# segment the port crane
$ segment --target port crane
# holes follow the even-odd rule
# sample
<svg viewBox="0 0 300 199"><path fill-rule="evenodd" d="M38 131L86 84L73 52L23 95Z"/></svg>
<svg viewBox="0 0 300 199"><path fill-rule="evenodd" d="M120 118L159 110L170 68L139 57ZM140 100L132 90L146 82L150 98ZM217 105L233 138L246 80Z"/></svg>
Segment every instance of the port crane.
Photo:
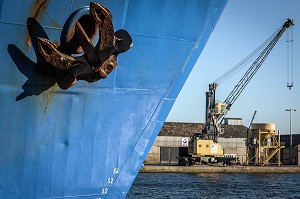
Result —
<svg viewBox="0 0 300 199"><path fill-rule="evenodd" d="M231 107L243 91L265 60L273 48L287 28L289 28L294 25L293 19L287 19L287 20L271 39L271 40L261 53L256 59L243 76L228 96L223 103L219 102L216 102L215 98L216 94L216 90L218 85L219 84L215 81L209 85L209 90L206 94L206 106L205 125L204 129L202 133L202 139L211 139L217 142L218 135L222 132L220 125L223 120L225 116L229 111Z"/></svg>
<svg viewBox="0 0 300 199"><path fill-rule="evenodd" d="M293 20L289 18L281 27L258 48L247 57L239 64L209 85L209 90L206 94L206 105L205 124L204 128L201 133L195 133L191 138L189 142L189 155L192 155L192 157L219 157L224 159L223 151L221 146L218 142L218 137L221 132L222 134L221 124L225 116L229 111L232 106L261 66L267 57L286 29L291 28L294 24ZM253 56L258 54L258 52L261 52L240 80L227 97L224 102L216 102L216 90L219 84L217 83L224 81L227 77L227 79L233 75L239 70L241 65L250 61Z"/></svg>

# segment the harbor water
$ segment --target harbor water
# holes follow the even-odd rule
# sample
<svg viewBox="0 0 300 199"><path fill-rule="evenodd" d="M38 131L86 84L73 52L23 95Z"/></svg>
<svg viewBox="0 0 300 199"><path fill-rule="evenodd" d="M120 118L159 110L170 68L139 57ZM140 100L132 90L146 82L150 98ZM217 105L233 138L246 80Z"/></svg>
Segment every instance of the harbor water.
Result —
<svg viewBox="0 0 300 199"><path fill-rule="evenodd" d="M145 198L162 199L172 198L173 199L187 199L210 198L277 198L300 198L300 173L260 174L249 173L245 174L239 173L210 173L194 174L172 173L139 173L134 182L126 198L127 199Z"/></svg>

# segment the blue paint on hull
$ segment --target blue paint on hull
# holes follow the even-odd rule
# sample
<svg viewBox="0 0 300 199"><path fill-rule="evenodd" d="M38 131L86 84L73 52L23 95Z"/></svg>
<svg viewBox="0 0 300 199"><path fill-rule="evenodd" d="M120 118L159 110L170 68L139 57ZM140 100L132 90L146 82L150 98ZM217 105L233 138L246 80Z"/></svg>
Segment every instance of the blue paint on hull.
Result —
<svg viewBox="0 0 300 199"><path fill-rule="evenodd" d="M190 1L155 0L151 1L126 0L116 1L101 1L112 12L115 30L125 28L133 37L134 48L119 56L118 66L107 79L90 84L82 81L66 91L60 90L37 57L34 47L35 42L34 38L38 36L48 37L52 41L60 41L62 28L69 15L83 6L89 5L89 1L34 1L0 0L2 6L0 24L0 62L1 66L0 81L0 198L125 198L148 152L164 122L178 94L215 26L227 2L218 0Z"/></svg>

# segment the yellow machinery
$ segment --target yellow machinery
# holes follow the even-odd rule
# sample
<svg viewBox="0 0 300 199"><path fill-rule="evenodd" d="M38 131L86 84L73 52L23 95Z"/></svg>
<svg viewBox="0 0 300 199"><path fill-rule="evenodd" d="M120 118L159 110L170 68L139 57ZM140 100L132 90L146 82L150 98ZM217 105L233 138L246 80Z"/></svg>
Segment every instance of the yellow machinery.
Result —
<svg viewBox="0 0 300 199"><path fill-rule="evenodd" d="M280 142L280 132L275 130L275 124L269 123L253 123L252 126L252 134L251 139L252 143L251 147L250 154L251 159L254 159L254 164L257 165L264 165L276 164L279 166L282 164L280 160L280 155L281 149L285 147L284 145L285 144ZM272 163L270 160L273 158L273 159Z"/></svg>
<svg viewBox="0 0 300 199"><path fill-rule="evenodd" d="M185 162L189 162L189 165L195 164L196 162L203 163L223 163L224 165L231 164L236 160L236 156L227 156L223 154L223 149L219 143L214 141L215 140L207 139L202 139L202 134L200 133L195 133L189 142L188 152L191 157L187 158L179 158L179 163L180 161L183 166Z"/></svg>
<svg viewBox="0 0 300 199"><path fill-rule="evenodd" d="M215 113L218 114L225 114L227 110L226 107L227 107L226 104L219 102L218 101L215 105Z"/></svg>
<svg viewBox="0 0 300 199"><path fill-rule="evenodd" d="M189 147L189 155L191 155L194 157L209 157L222 156L223 154L223 149L219 143L216 143L212 141L214 140L209 140L197 139L193 141L193 142Z"/></svg>

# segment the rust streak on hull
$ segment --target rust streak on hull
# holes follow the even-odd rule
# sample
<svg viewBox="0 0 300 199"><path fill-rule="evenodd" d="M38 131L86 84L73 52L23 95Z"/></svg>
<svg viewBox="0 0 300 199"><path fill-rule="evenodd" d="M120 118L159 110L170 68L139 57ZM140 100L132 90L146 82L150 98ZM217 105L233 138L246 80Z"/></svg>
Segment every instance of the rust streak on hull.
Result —
<svg viewBox="0 0 300 199"><path fill-rule="evenodd" d="M43 13L45 12L48 2L48 0L35 0L35 2L32 8L31 16L36 20L40 18L42 14ZM27 34L27 42L28 46L31 46L31 39L29 34ZM28 27L29 32L32 32L34 28L34 25L33 24L29 24L29 29Z"/></svg>

